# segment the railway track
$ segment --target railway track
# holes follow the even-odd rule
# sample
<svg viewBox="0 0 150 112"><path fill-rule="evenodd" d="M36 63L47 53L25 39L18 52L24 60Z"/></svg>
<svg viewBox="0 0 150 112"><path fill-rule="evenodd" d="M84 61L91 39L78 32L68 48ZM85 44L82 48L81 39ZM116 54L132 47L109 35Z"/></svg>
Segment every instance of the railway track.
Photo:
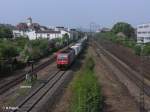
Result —
<svg viewBox="0 0 150 112"><path fill-rule="evenodd" d="M47 79L46 83L43 83L35 90L27 97L17 106L19 108L16 110L11 111L14 112L37 112L36 105L47 95L45 94L51 93L55 93L55 91L57 88L58 87L62 84L67 76L67 72L66 74L67 71L55 71L55 72L51 74L49 78ZM53 98L53 95L52 96Z"/></svg>
<svg viewBox="0 0 150 112"><path fill-rule="evenodd" d="M97 40L103 47L104 48L112 54L114 55L118 58L124 62L134 70L137 72L141 72L141 57L136 55L134 55L136 54L132 52L134 51L130 49L118 44L113 43L113 42L102 39L97 39ZM142 61L143 69L142 67L143 71L143 74L145 78L146 79L150 80L150 57L148 56L143 56Z"/></svg>
<svg viewBox="0 0 150 112"><path fill-rule="evenodd" d="M101 47L98 43L94 41L94 47L99 49L99 53L97 50L97 54L100 55L102 54L106 57L118 68L126 75L128 79L135 83L137 87L139 87L141 90L143 87L143 80L141 74L136 72L126 65L121 62L121 60L118 61L118 59L107 51ZM144 83L144 90L145 96L146 94L149 98L150 96L150 86L146 83Z"/></svg>
<svg viewBox="0 0 150 112"><path fill-rule="evenodd" d="M1 82L0 86L0 95L1 95L7 91L11 88L25 80L25 77L27 73L28 72L24 73L20 75L19 75L12 79L8 81L4 81L4 83L1 79L2 84ZM52 55L49 60L48 60L40 65L34 68L33 74L35 74L50 64L55 61L55 55ZM61 51L62 51L68 48L69 47L66 47L60 50ZM68 46L71 46L75 43L73 43ZM29 70L29 73L31 73L31 70Z"/></svg>
<svg viewBox="0 0 150 112"><path fill-rule="evenodd" d="M28 72L24 73L15 77L14 79L7 81L3 81L5 82L1 84L0 87L0 96L2 94L11 88L20 83L24 80L25 80L25 77L27 73ZM40 65L36 67L35 68L33 72L33 74L35 74L47 66L53 62L54 62L55 57L53 55L50 59ZM31 73L31 70L29 70L29 73Z"/></svg>

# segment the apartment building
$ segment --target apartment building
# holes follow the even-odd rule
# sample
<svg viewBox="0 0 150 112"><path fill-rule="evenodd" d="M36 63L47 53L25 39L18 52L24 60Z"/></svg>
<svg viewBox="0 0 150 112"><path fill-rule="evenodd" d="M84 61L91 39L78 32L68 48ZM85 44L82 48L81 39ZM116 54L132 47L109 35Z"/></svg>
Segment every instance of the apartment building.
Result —
<svg viewBox="0 0 150 112"><path fill-rule="evenodd" d="M150 42L150 23L146 24L142 24L137 26L137 43L146 43Z"/></svg>

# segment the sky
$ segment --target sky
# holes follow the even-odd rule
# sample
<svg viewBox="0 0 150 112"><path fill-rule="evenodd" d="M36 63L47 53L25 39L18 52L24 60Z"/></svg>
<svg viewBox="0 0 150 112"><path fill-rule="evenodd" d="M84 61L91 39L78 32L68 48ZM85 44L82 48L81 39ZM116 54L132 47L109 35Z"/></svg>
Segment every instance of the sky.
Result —
<svg viewBox="0 0 150 112"><path fill-rule="evenodd" d="M150 22L150 0L0 0L0 23L9 23L14 25L20 22L25 22L27 17L32 17L34 22L37 22L43 25L50 26L57 26L78 27L82 27L87 28L89 27L91 22L93 22L101 26L102 27L111 27L117 22L123 21L131 24L134 26L138 25L138 24Z"/></svg>

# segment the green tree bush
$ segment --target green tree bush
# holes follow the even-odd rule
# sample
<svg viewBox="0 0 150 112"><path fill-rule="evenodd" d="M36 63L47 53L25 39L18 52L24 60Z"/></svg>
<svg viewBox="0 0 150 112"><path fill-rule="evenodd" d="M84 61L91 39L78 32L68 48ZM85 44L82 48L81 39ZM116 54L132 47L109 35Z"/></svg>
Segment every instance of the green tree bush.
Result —
<svg viewBox="0 0 150 112"><path fill-rule="evenodd" d="M112 29L112 32L116 34L120 32L124 33L128 38L129 36L129 38L134 36L134 29L130 24L123 22L119 22L115 24Z"/></svg>
<svg viewBox="0 0 150 112"><path fill-rule="evenodd" d="M144 47L143 51L143 55L147 55L145 56L150 55L150 43L147 43Z"/></svg>
<svg viewBox="0 0 150 112"><path fill-rule="evenodd" d="M35 60L45 56L49 54L49 49L48 51L49 47L48 49L49 45L49 43L47 39L36 39L38 40L33 40L28 42L25 46L23 50L20 54L21 60L24 62L26 62L30 60Z"/></svg>
<svg viewBox="0 0 150 112"><path fill-rule="evenodd" d="M70 41L69 39L69 35L67 33L63 35L63 39L66 44L68 45Z"/></svg>
<svg viewBox="0 0 150 112"><path fill-rule="evenodd" d="M140 45L135 45L134 49L134 53L139 56L141 55L141 49Z"/></svg>
<svg viewBox="0 0 150 112"><path fill-rule="evenodd" d="M0 38L12 38L13 36L12 30L3 26L0 26Z"/></svg>
<svg viewBox="0 0 150 112"><path fill-rule="evenodd" d="M100 112L102 108L102 100L101 89L99 85L95 76L94 70L94 66L95 64L93 59L91 58L87 58L85 64L85 65L82 70L78 73L76 78L73 82L72 87L72 91L73 95L71 105L70 112Z"/></svg>
<svg viewBox="0 0 150 112"><path fill-rule="evenodd" d="M9 58L17 56L18 54L16 46L13 45L7 42L0 44L0 58L3 59L9 59Z"/></svg>

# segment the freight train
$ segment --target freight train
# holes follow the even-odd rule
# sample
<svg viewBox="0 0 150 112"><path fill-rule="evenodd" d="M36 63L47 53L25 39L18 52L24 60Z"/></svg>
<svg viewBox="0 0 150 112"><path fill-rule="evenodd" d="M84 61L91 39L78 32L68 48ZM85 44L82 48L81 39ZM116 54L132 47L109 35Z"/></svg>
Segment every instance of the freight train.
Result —
<svg viewBox="0 0 150 112"><path fill-rule="evenodd" d="M71 65L81 52L83 49L85 45L86 39L87 41L87 36L85 36L85 37L81 39L75 44L64 51L57 53L57 59L56 57L57 67L59 69L68 69Z"/></svg>

